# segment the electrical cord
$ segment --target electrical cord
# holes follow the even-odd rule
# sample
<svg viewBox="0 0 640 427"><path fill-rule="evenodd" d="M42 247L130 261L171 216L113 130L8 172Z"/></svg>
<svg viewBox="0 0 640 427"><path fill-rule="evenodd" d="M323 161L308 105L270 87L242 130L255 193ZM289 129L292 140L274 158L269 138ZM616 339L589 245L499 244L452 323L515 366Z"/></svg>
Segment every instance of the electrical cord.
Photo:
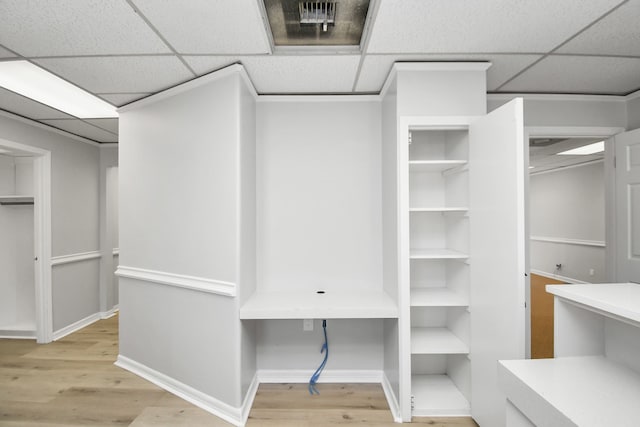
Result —
<svg viewBox="0 0 640 427"><path fill-rule="evenodd" d="M321 353L325 352L323 361L311 377L309 383L308 390L311 395L320 394L316 388L316 384L327 362L329 352L327 335L326 326L326 320L323 320L322 324L324 335L324 343L321 349Z"/></svg>

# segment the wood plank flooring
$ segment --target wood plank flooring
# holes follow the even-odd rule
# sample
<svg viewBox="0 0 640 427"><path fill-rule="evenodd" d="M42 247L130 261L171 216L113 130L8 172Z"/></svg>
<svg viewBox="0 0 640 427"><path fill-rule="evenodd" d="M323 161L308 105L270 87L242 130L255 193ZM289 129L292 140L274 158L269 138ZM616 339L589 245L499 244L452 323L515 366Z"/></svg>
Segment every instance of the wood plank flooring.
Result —
<svg viewBox="0 0 640 427"><path fill-rule="evenodd" d="M214 426L231 426L227 422L201 409L114 365L118 350L118 316L99 321L65 338L47 345L38 345L34 341L0 339L0 427L123 426L143 427L154 426ZM398 426L393 422L380 384L319 384L320 396L310 396L305 384L261 384L248 420L247 426L309 427L356 424L373 427ZM439 427L478 427L470 418L414 418L413 424L423 424Z"/></svg>

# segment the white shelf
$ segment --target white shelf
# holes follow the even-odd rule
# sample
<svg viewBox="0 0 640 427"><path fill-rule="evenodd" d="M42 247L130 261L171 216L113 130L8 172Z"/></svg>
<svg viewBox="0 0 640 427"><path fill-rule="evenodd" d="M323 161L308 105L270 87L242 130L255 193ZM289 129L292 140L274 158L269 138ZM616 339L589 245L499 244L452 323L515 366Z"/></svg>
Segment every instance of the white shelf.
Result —
<svg viewBox="0 0 640 427"><path fill-rule="evenodd" d="M589 427L613 426L620 427L638 427L640 415L640 373L614 363L602 356L586 356L548 359L499 361L499 379L509 399L537 426L552 425L556 427L574 426Z"/></svg>
<svg viewBox="0 0 640 427"><path fill-rule="evenodd" d="M640 326L640 285L632 283L610 283L606 284L596 284L574 285L569 286L547 285L546 291L570 302L576 303L588 310L638 326Z"/></svg>
<svg viewBox="0 0 640 427"><path fill-rule="evenodd" d="M2 195L0 198L0 205L34 205L34 196L16 195Z"/></svg>
<svg viewBox="0 0 640 427"><path fill-rule="evenodd" d="M447 375L412 375L412 393L414 397L414 408L412 412L413 416L470 416L470 406L468 401L458 389Z"/></svg>
<svg viewBox="0 0 640 427"><path fill-rule="evenodd" d="M412 172L442 172L456 167L463 166L467 164L467 160L410 160L409 163L409 170Z"/></svg>
<svg viewBox="0 0 640 427"><path fill-rule="evenodd" d="M276 291L272 292L256 291L240 309L240 319L321 319L352 318L398 318L398 312L397 305L390 296L381 290L332 291L328 289L323 295L309 289L309 291Z"/></svg>
<svg viewBox="0 0 640 427"><path fill-rule="evenodd" d="M446 328L420 327L411 327L411 354L469 354L469 349L467 345L450 331Z"/></svg>
<svg viewBox="0 0 640 427"><path fill-rule="evenodd" d="M468 298L464 297L445 287L434 287L432 288L411 288L410 295L410 305L413 307L438 307L442 306L459 307L465 307L469 305Z"/></svg>
<svg viewBox="0 0 640 427"><path fill-rule="evenodd" d="M463 253L458 251L447 249L410 249L410 259L468 259L468 254Z"/></svg>
<svg viewBox="0 0 640 427"><path fill-rule="evenodd" d="M464 213L468 212L468 207L413 207L409 208L409 212L433 212L439 213L457 212Z"/></svg>

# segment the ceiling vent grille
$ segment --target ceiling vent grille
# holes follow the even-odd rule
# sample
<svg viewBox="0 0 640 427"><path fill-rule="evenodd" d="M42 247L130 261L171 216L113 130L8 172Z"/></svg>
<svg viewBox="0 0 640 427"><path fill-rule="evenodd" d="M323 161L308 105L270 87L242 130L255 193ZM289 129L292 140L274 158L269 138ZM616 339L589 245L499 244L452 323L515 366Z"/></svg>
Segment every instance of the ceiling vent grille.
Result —
<svg viewBox="0 0 640 427"><path fill-rule="evenodd" d="M336 2L320 1L305 1L299 3L300 20L300 24L313 24L322 25L325 32L327 29L327 25L335 25L335 19L337 6Z"/></svg>

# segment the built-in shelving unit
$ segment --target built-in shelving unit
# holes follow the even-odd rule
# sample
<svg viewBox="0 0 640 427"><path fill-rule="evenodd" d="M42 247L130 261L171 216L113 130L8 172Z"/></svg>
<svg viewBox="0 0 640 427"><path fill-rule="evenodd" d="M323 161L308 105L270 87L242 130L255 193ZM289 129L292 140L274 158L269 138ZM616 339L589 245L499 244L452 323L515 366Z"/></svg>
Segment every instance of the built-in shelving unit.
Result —
<svg viewBox="0 0 640 427"><path fill-rule="evenodd" d="M256 291L240 309L240 319L313 319L384 318L398 318L397 304L383 291L360 291L356 290L350 291L319 290L315 291Z"/></svg>
<svg viewBox="0 0 640 427"><path fill-rule="evenodd" d="M410 138L408 168L409 178L409 219L410 299L411 327L410 337L412 360L411 374L412 412L413 416L470 415L469 392L469 324L468 235L469 229L468 206L468 137L466 128L450 129L414 130L410 128Z"/></svg>
<svg viewBox="0 0 640 427"><path fill-rule="evenodd" d="M547 291L555 295L555 359L500 361L500 382L510 402L507 413L507 427L549 425L549 419L556 427L575 426L636 426L640 416L640 326L640 284L599 284L560 286L547 285Z"/></svg>

